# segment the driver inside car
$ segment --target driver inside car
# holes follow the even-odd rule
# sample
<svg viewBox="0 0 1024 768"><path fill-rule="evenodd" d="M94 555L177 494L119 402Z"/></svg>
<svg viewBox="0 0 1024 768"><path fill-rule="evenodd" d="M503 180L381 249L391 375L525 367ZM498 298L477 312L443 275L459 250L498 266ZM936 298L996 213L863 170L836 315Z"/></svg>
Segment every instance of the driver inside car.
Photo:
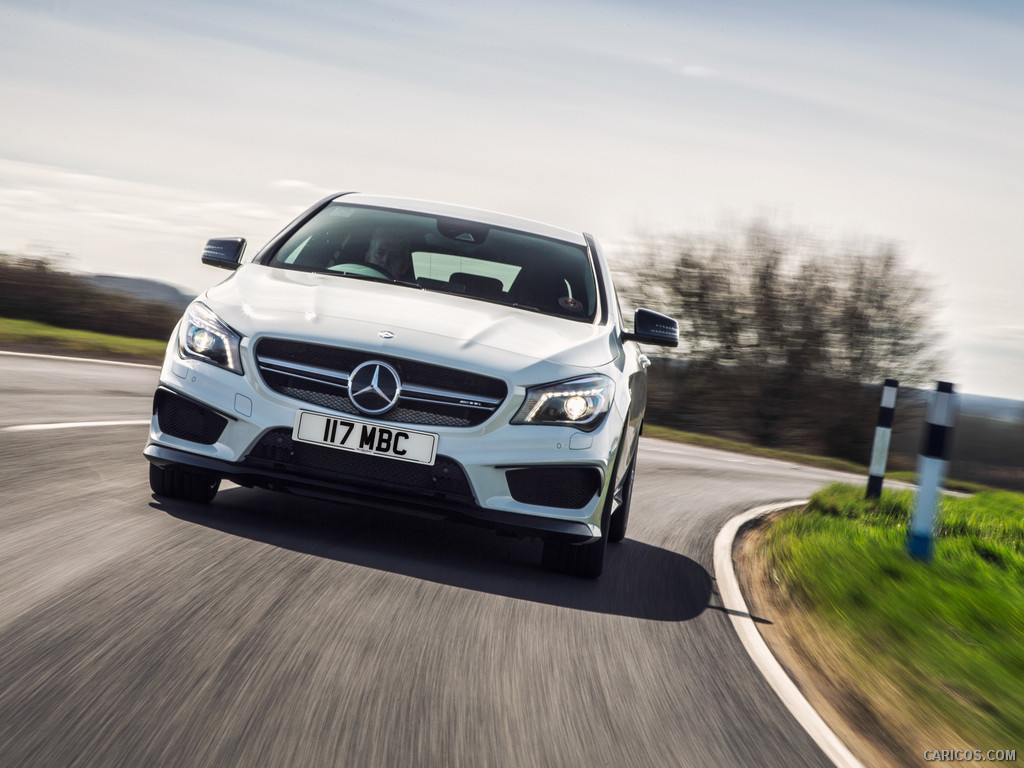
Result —
<svg viewBox="0 0 1024 768"><path fill-rule="evenodd" d="M384 229L376 229L372 235L368 249L365 256L366 263L384 271L387 275L401 281L411 281L415 280L411 255L408 243L402 235L392 230Z"/></svg>

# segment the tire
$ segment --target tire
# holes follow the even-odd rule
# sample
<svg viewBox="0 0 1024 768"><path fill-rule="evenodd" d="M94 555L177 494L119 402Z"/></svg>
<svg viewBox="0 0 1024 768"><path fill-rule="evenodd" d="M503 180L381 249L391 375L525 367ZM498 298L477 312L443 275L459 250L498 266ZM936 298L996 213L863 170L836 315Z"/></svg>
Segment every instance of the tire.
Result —
<svg viewBox="0 0 1024 768"><path fill-rule="evenodd" d="M599 539L591 543L576 545L557 540L545 541L542 554L542 564L545 569L585 578L597 578L602 574L608 537L606 530Z"/></svg>
<svg viewBox="0 0 1024 768"><path fill-rule="evenodd" d="M616 511L614 491L607 497L602 513L601 538L587 544L571 544L557 540L544 541L542 553L542 566L547 569L585 578L597 578L602 575L608 541L619 542L624 538L628 521L636 459L636 452L634 452L629 471L624 481L621 496L621 501ZM621 451L612 470L614 479Z"/></svg>
<svg viewBox="0 0 1024 768"><path fill-rule="evenodd" d="M636 451L631 461L629 470L624 480L621 495L621 501L613 513L609 527L608 538L610 542L617 543L622 541L626 535L631 504L631 499L634 482L636 463Z"/></svg>
<svg viewBox="0 0 1024 768"><path fill-rule="evenodd" d="M174 466L160 467L154 464L150 464L150 484L153 494L192 502L207 503L213 500L219 490L220 478L212 475L189 471Z"/></svg>
<svg viewBox="0 0 1024 768"><path fill-rule="evenodd" d="M614 504L613 493L606 500L602 515L601 537L594 541L586 544L571 544L559 539L544 541L542 553L542 566L546 569L579 577L595 579L602 575L606 550L609 539L609 517Z"/></svg>

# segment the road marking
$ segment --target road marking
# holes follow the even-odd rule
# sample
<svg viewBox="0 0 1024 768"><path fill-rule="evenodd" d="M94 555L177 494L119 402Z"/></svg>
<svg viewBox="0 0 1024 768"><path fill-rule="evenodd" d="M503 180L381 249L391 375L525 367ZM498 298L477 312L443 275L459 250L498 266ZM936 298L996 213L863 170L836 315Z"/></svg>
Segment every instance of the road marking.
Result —
<svg viewBox="0 0 1024 768"><path fill-rule="evenodd" d="M98 364L113 365L154 369L160 370L160 365L127 362L123 361L110 360L65 356L36 353L29 353L0 350L0 356L12 356L82 362Z"/></svg>
<svg viewBox="0 0 1024 768"><path fill-rule="evenodd" d="M151 420L122 420L120 421L107 421L75 422L30 424L9 426L0 428L0 432L21 432L76 428L123 426L150 426Z"/></svg>
<svg viewBox="0 0 1024 768"><path fill-rule="evenodd" d="M16 425L4 427L0 427L0 432L15 432L38 431L59 429L122 426L146 426L150 424L150 420L121 420L114 421L70 422ZM10 356L59 360L155 369L161 367L156 365L97 359L64 356L36 353L28 353L0 350L0 356Z"/></svg>
<svg viewBox="0 0 1024 768"><path fill-rule="evenodd" d="M750 657L784 704L808 734L838 768L864 768L863 764L852 754L809 703L772 654L756 627L743 598L734 570L732 553L735 537L745 523L779 510L806 504L808 500L796 500L757 507L732 518L720 531L714 543L714 570L723 606Z"/></svg>

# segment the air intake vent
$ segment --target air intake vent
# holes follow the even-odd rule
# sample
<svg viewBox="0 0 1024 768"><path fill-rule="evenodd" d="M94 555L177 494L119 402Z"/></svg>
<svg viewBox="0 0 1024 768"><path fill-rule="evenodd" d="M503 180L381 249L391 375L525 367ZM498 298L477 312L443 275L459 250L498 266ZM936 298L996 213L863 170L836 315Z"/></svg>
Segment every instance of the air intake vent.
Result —
<svg viewBox="0 0 1024 768"><path fill-rule="evenodd" d="M173 437L205 445L212 445L219 439L228 422L226 418L205 407L165 389L158 389L154 399L154 408L161 431Z"/></svg>
<svg viewBox="0 0 1024 768"><path fill-rule="evenodd" d="M521 503L570 509L580 509L590 502L599 491L601 476L600 471L594 467L567 466L569 467L543 467L506 470L506 478L512 498Z"/></svg>

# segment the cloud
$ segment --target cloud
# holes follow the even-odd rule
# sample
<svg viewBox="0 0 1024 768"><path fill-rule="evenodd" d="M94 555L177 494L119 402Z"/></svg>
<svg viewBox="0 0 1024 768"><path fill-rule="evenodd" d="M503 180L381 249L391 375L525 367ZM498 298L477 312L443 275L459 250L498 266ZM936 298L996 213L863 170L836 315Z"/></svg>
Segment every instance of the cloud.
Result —
<svg viewBox="0 0 1024 768"><path fill-rule="evenodd" d="M686 77L702 79L716 77L720 74L714 69L701 65L684 65L680 71Z"/></svg>
<svg viewBox="0 0 1024 768"><path fill-rule="evenodd" d="M314 184L309 182L293 179L278 179L267 184L267 187L272 190L287 192L302 192L309 200L315 197L321 198L337 191L333 189Z"/></svg>
<svg viewBox="0 0 1024 768"><path fill-rule="evenodd" d="M5 224L0 233L0 252L27 254L69 253L84 270L155 278L198 291L219 277L201 265L199 254L206 239L218 236L245 236L258 248L285 223L308 206L310 195L304 195L297 203L219 197L216 190L204 193L163 185L134 182L71 171L63 168L0 159L0 207Z"/></svg>
<svg viewBox="0 0 1024 768"><path fill-rule="evenodd" d="M307 182L290 179L279 179L268 183L268 187L272 189L278 189L291 190L298 189L305 190L312 189L313 185Z"/></svg>

